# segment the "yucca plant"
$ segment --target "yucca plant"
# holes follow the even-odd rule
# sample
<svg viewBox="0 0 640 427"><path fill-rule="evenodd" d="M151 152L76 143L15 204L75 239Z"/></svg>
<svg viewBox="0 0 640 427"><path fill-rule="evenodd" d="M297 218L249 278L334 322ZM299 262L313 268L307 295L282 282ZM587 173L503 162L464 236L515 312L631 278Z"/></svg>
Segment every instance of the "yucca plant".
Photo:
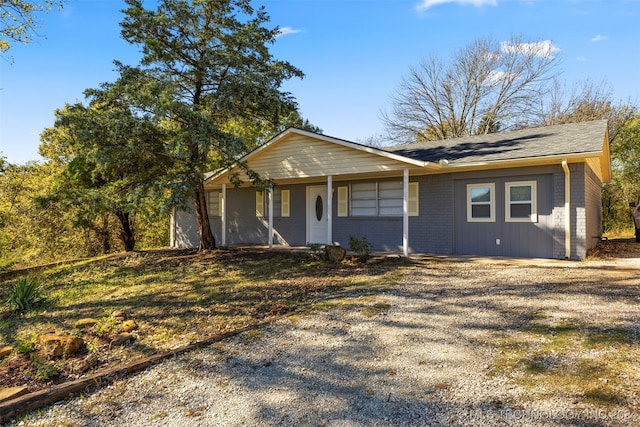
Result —
<svg viewBox="0 0 640 427"><path fill-rule="evenodd" d="M39 282L32 278L27 277L21 279L13 285L8 294L6 302L11 310L26 311L31 309L44 301L42 288Z"/></svg>

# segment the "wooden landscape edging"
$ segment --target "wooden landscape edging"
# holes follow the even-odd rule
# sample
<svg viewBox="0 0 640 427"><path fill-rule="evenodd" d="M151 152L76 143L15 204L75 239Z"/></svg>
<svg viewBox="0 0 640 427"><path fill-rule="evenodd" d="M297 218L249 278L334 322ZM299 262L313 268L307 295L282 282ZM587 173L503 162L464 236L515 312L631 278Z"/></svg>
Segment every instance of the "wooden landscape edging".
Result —
<svg viewBox="0 0 640 427"><path fill-rule="evenodd" d="M64 399L73 394L94 386L103 386L127 375L141 371L156 363L177 355L207 346L247 331L255 329L299 312L300 310L293 311L252 324L236 330L230 331L172 350L164 352L118 367L99 372L84 378L56 385L49 388L40 390L9 400L0 403L0 423L6 423L11 419Z"/></svg>

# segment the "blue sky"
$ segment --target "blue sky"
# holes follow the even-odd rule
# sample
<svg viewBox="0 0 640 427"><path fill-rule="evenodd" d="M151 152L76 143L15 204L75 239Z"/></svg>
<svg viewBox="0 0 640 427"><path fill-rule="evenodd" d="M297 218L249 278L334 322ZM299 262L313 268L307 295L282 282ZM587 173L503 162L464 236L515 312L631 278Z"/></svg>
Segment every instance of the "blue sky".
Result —
<svg viewBox="0 0 640 427"><path fill-rule="evenodd" d="M533 40L550 40L558 50L564 77L568 84L589 79L598 82L605 79L611 88L614 100L640 102L640 0L264 0L253 5L264 4L271 17L271 23L285 30L271 50L275 57L292 63L305 73L305 79L288 82L284 88L294 94L304 117L324 130L324 134L360 142L383 131L379 112L390 109L390 96L410 67L431 54L446 58L453 52L479 38L490 36L501 41L518 34ZM70 0L62 11L55 10L41 18L40 31L44 36L27 45L15 45L9 53L13 62L0 57L0 151L12 164L40 159L37 150L41 130L53 125L53 112L67 103L82 102L84 90L115 79L113 59L133 65L139 60L138 48L121 40L119 24L124 3L119 0Z"/></svg>

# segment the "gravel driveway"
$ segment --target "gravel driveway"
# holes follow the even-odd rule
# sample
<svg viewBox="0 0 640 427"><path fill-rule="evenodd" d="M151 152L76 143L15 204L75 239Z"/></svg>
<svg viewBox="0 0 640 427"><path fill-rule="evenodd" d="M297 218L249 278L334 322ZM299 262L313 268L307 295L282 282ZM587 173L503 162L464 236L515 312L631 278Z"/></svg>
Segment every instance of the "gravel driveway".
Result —
<svg viewBox="0 0 640 427"><path fill-rule="evenodd" d="M383 293L329 301L327 309L282 320L206 348L166 361L136 376L115 383L92 394L75 398L33 415L17 424L33 426L258 426L472 426L521 425L552 426L585 425L599 426L640 424L639 377L627 379L625 405L596 406L568 393L533 392L507 376L491 371L500 350L495 343L505 334L516 333L533 314L544 312L547 320L577 319L586 324L614 324L634 332L636 349L640 324L640 259L581 262L423 259L407 270L403 280Z"/></svg>

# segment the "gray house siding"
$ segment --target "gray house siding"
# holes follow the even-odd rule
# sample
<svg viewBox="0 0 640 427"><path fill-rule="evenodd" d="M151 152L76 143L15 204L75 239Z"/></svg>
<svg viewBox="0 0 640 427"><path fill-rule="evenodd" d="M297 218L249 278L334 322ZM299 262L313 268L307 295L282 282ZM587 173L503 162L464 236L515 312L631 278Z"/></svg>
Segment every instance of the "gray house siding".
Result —
<svg viewBox="0 0 640 427"><path fill-rule="evenodd" d="M554 257L554 231L555 227L554 210L554 170L559 167L544 167L500 170L498 177L496 171L477 172L457 175L454 181L455 202L453 215L455 219L454 234L454 254L479 254L493 256L535 257L550 258ZM537 197L537 222L507 222L505 209L506 203L506 182L532 181L536 183ZM468 184L491 184L495 185L494 204L494 222L468 222L467 217L467 188Z"/></svg>
<svg viewBox="0 0 640 427"><path fill-rule="evenodd" d="M409 252L416 253L457 254L553 258L565 258L564 188L565 178L561 165L544 166L418 176L410 177L410 181L419 183L419 216L409 216ZM600 206L601 184L598 178L586 164L570 164L571 182L571 259L584 258L588 249L597 243L596 237L601 235L602 210ZM348 248L350 235L360 238L364 236L374 245L374 250L402 251L402 216L352 216L338 217L337 188L357 182L374 182L397 181L401 178L386 178L377 180L333 182L332 241ZM268 244L268 203L264 203L265 217L255 217L255 188L228 188L227 193L227 221L226 244ZM273 220L274 244L301 246L307 245L307 186L327 184L322 182L278 187L290 191L290 217L282 217L276 214ZM536 182L537 222L506 222L505 217L506 182L531 181ZM495 185L494 204L495 222L467 222L467 184L490 183ZM193 211L177 211L174 218L174 247L193 247L198 245L197 223ZM221 218L215 215L210 218L213 232L217 242L221 243Z"/></svg>
<svg viewBox="0 0 640 427"><path fill-rule="evenodd" d="M268 244L268 207L267 198L265 197L263 217L256 217L256 188L231 188L226 190L227 196L227 217L226 244ZM306 227L305 185L294 185L279 187L290 191L290 217L274 216L273 223L274 237L273 244L296 246L305 245ZM220 217L214 217L211 222L213 231L217 241L222 241L220 232L222 226Z"/></svg>
<svg viewBox="0 0 640 427"><path fill-rule="evenodd" d="M453 182L451 174L443 174L441 175L433 175L411 178L411 181L419 182L419 217L409 217L409 246L411 252L426 253L452 254L454 249L453 242L454 219L452 213L454 209L454 199Z"/></svg>
<svg viewBox="0 0 640 427"><path fill-rule="evenodd" d="M364 238L373 245L374 250L381 251L397 251L402 249L402 230L403 224L401 216L354 216L338 217L337 197L338 187L347 186L354 183L371 183L389 181L397 181L402 178L397 178L393 179L366 180L350 181L333 182L332 225L333 223L332 238L333 242L349 249L349 236L352 235L359 239Z"/></svg>
<svg viewBox="0 0 640 427"><path fill-rule="evenodd" d="M172 237L172 247L179 248L189 248L198 247L200 242L198 231L198 225L197 220L191 204L191 206L186 209L188 210L174 209L171 216L173 236Z"/></svg>
<svg viewBox="0 0 640 427"><path fill-rule="evenodd" d="M585 166L586 171L585 176L585 183L587 222L587 235L588 239L587 246L587 250L592 249L601 240L603 229L603 222L602 193L602 183L596 175L590 168Z"/></svg>

